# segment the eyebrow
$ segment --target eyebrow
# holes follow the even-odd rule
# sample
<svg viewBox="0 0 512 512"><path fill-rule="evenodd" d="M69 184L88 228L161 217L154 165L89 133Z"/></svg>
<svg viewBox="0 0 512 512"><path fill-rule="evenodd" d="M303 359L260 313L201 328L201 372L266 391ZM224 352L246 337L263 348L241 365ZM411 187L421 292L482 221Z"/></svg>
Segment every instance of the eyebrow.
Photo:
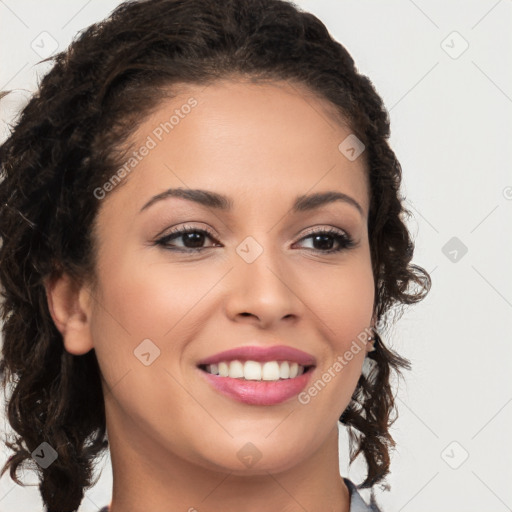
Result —
<svg viewBox="0 0 512 512"><path fill-rule="evenodd" d="M140 212L148 208L156 202L172 197L177 197L192 201L207 207L222 211L231 211L233 207L233 203L232 199L224 195L211 191L196 189L171 188L163 192L154 196L141 208ZM310 211L333 202L340 201L351 205L357 209L361 216L364 216L363 208L355 199L348 195L337 191L327 191L325 192L297 196L291 209L295 213Z"/></svg>

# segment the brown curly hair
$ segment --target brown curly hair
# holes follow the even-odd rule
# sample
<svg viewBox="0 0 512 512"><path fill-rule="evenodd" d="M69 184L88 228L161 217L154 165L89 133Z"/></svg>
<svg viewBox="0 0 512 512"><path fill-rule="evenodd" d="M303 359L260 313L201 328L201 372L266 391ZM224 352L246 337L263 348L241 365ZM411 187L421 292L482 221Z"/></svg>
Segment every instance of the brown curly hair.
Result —
<svg viewBox="0 0 512 512"><path fill-rule="evenodd" d="M82 31L67 49L46 60L55 61L0 148L1 181L0 256L1 311L3 340L0 368L4 388L12 387L6 410L8 421L17 435L7 445L14 453L3 467L18 484L17 469L44 440L58 452L58 457L46 470L32 464L39 474L41 497L49 512L75 511L91 483L95 460L108 446L100 372L94 350L79 356L67 352L50 314L45 289L45 280L66 271L79 282L95 277L96 249L93 228L99 203L92 191L106 182L123 162L121 147L142 120L179 84L210 84L219 79L242 76L254 81L281 80L304 87L328 101L366 147L364 154L371 192L368 226L375 291L374 314L381 326L394 306L417 303L429 292L431 281L427 271L411 263L414 246L402 217L410 215L400 198L401 167L389 144L389 116L371 81L358 72L348 51L331 37L322 21L286 0L149 0L123 2L108 18ZM410 367L410 362L386 347L376 332L375 350L368 355L376 364L370 375L361 375L351 401L339 420L350 429L350 464L362 452L369 468L361 488L373 486L389 473L389 450L395 444L389 432L395 406L390 381L390 372Z"/></svg>

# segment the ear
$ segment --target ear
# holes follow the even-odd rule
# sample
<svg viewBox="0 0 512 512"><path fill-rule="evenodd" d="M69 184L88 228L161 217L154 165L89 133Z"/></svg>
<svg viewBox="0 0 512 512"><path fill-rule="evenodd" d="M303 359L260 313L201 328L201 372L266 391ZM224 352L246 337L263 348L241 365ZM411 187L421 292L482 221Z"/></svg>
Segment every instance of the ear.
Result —
<svg viewBox="0 0 512 512"><path fill-rule="evenodd" d="M50 313L57 328L62 334L65 348L70 354L79 355L87 353L94 347L90 329L92 297L87 287L80 285L67 273L63 273L59 276L51 278L45 281L46 296Z"/></svg>

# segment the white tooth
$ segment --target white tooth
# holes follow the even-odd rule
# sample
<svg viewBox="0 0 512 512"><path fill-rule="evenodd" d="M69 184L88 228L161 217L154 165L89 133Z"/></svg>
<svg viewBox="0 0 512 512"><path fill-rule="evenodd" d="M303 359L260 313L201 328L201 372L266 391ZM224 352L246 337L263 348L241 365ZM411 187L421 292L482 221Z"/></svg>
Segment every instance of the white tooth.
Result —
<svg viewBox="0 0 512 512"><path fill-rule="evenodd" d="M261 380L262 368L260 363L255 361L246 361L244 365L244 378L247 380Z"/></svg>
<svg viewBox="0 0 512 512"><path fill-rule="evenodd" d="M243 378L244 376L244 369L243 365L240 361L236 360L233 360L229 365L229 377L232 378Z"/></svg>
<svg viewBox="0 0 512 512"><path fill-rule="evenodd" d="M218 375L222 377L239 378L250 380L257 380L274 381L282 379L294 378L303 374L306 371L304 367L295 362L291 363L287 361L280 362L276 361L270 361L263 363L255 361L246 361L245 363L237 360L225 361L214 364L206 365L206 371L214 375Z"/></svg>
<svg viewBox="0 0 512 512"><path fill-rule="evenodd" d="M275 361L271 361L263 363L262 372L262 380L272 381L279 380L279 373L280 375L279 364Z"/></svg>
<svg viewBox="0 0 512 512"><path fill-rule="evenodd" d="M224 377L228 377L229 375L229 365L225 362L219 362L218 365L219 376Z"/></svg>
<svg viewBox="0 0 512 512"><path fill-rule="evenodd" d="M279 374L280 378L285 379L291 378L290 377L290 366L288 362L286 361L285 361L281 363L280 368Z"/></svg>

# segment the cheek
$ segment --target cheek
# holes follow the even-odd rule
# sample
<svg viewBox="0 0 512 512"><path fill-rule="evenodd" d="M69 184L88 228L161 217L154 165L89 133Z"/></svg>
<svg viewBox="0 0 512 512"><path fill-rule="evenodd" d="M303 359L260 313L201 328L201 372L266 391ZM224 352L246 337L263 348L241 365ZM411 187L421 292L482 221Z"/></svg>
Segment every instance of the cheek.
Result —
<svg viewBox="0 0 512 512"><path fill-rule="evenodd" d="M329 387L333 404L343 404L347 406L359 378L366 353L366 341L371 333L370 327L373 311L374 295L374 280L370 264L363 258L349 268L341 269L322 286L315 289L315 295L313 300L318 306L317 312L322 321L321 328L325 339L329 341L329 350L326 360L322 362L319 378Z"/></svg>
<svg viewBox="0 0 512 512"><path fill-rule="evenodd" d="M310 384L298 397L299 403L304 406L312 418L322 418L324 425L335 424L349 404L358 382L366 354L366 340L370 331L374 294L374 282L372 274L365 265L353 265L351 271L337 272L333 280L327 280L322 288L316 287L314 296L311 300L317 304L318 308L315 312L320 319L318 323L328 347Z"/></svg>
<svg viewBox="0 0 512 512"><path fill-rule="evenodd" d="M342 340L346 341L347 337L356 339L358 335L370 326L371 319L373 311L374 295L374 283L373 276L368 274L366 271L360 272L355 271L349 275L344 276L343 283L333 294L330 320L334 331L342 334Z"/></svg>
<svg viewBox="0 0 512 512"><path fill-rule="evenodd" d="M115 259L115 265L105 265L102 274L102 298L110 316L110 320L122 327L125 336L128 335L134 344L138 339L153 338L160 340L171 335L173 330L180 330L183 324L181 322L194 305L198 303L208 290L212 288L216 281L216 277L198 267L197 271L167 262L150 263L132 256L124 255Z"/></svg>
<svg viewBox="0 0 512 512"><path fill-rule="evenodd" d="M134 257L136 251L131 255L112 254L111 258L103 260L100 276L101 290L92 325L92 330L98 362L108 388L112 390L117 399L134 416L145 422L143 413L149 409L158 411L167 406L174 400L179 401L182 394L179 387L166 371L173 372L179 365L186 345L198 327L196 307L218 279L217 275L193 270L162 262L149 264ZM150 353L146 361L150 363L146 366L143 361L145 353Z"/></svg>
<svg viewBox="0 0 512 512"><path fill-rule="evenodd" d="M375 293L374 286L374 279L369 259L363 254L358 254L350 265L341 266L322 277L316 276L315 286L310 286L312 294L310 301L315 304L319 315L324 322L326 338L331 340L341 350L352 338L356 338L360 333L370 326L372 316Z"/></svg>

